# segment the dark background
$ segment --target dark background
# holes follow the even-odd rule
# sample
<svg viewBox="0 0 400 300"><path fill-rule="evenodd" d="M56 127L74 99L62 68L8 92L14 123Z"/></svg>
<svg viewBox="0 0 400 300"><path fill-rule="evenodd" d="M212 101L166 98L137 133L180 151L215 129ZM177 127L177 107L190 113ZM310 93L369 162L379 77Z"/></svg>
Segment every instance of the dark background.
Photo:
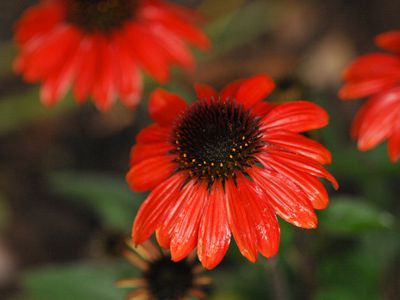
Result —
<svg viewBox="0 0 400 300"><path fill-rule="evenodd" d="M212 299L400 299L400 239L399 226L400 204L400 166L389 162L385 144L367 153L358 152L349 135L351 120L361 101L341 103L336 96L343 68L356 56L376 49L372 42L374 35L387 30L399 28L400 1L384 0L351 1L287 0L263 1L223 0L179 1L183 4L197 8L208 18L206 29L213 41L213 50L206 54L198 54L198 67L191 75L174 70L171 82L165 87L184 96L189 100L194 99L193 82L206 82L219 87L235 79L260 73L269 73L278 83L278 90L269 98L275 102L303 98L317 102L330 112L331 122L328 127L312 134L333 152L333 165L328 167L342 185L338 192L331 191L331 205L319 213L320 225L317 230L300 230L282 222L282 239L280 252L276 258L266 261L262 258L255 266L245 260L232 245L223 263L208 275L214 278ZM124 238L129 236L131 224L138 206L145 195L130 192L123 179L128 167L129 151L137 132L149 122L146 106L147 94L158 85L148 78L141 106L134 112L117 105L105 115L97 111L90 102L82 106L75 105L70 95L51 110L40 106L37 86L27 85L10 70L16 51L12 42L13 25L23 11L37 1L12 1L0 0L0 299L42 300L81 299L122 299L125 292L115 288L112 283L123 276L137 273L119 254Z"/></svg>

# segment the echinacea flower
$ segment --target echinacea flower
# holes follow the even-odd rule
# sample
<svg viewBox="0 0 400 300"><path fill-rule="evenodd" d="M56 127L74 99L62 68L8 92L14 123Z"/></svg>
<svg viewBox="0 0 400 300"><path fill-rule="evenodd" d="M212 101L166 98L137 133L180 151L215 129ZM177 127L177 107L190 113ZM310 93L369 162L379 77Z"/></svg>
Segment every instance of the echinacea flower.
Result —
<svg viewBox="0 0 400 300"><path fill-rule="evenodd" d="M395 162L399 159L400 155L400 31L392 31L378 35L375 39L375 43L382 48L394 53L395 54L375 53L364 55L358 58L349 65L345 71L343 78L346 84L339 90L339 97L343 100L348 100L366 97L369 97L368 101L363 105L355 117L352 127L352 136L357 140L359 149L363 151L369 150L388 139L388 151L390 159Z"/></svg>
<svg viewBox="0 0 400 300"><path fill-rule="evenodd" d="M127 107L135 107L140 99L142 88L142 69L162 84L168 80L170 65L176 65L188 69L194 65L194 59L188 47L188 43L204 50L209 46L209 41L203 32L195 26L201 18L192 10L161 0L43 0L38 4L28 9L16 25L15 40L20 51L15 63L15 70L22 74L27 82L41 82L41 100L46 105L54 105L73 85L73 94L79 103L91 96L99 110L108 110L118 96Z"/></svg>
<svg viewBox="0 0 400 300"><path fill-rule="evenodd" d="M130 263L142 271L140 277L122 279L117 282L117 286L124 288L130 288L134 290L127 294L126 300L142 299L155 300L176 300L193 299L190 297L203 298L206 294L206 289L211 282L211 278L204 275L204 268L195 261L193 257L177 262L173 262L167 254L161 251L151 242L147 241L142 245L135 247L131 242L127 242L128 249L123 254Z"/></svg>
<svg viewBox="0 0 400 300"><path fill-rule="evenodd" d="M177 95L158 89L150 96L149 113L156 123L141 131L137 137L137 144L132 148L131 165L127 180L132 189L138 191L153 190L140 208L134 222L132 236L134 244L142 244L155 230L157 240L162 247L170 249L173 261L178 261L187 256L196 246L199 259L206 268L211 269L221 261L229 246L232 233L242 255L252 262L256 261L258 251L267 258L276 255L279 246L280 230L276 215L297 226L305 228L317 227L317 217L313 209L324 209L328 203L328 195L318 177L326 178L337 188L336 179L321 166L332 161L330 152L317 142L298 133L322 127L328 124L328 114L318 105L305 101L298 101L277 105L260 101L274 89L274 82L267 76L261 75L244 80L235 81L218 93L208 85L196 85L198 101L189 106Z"/></svg>

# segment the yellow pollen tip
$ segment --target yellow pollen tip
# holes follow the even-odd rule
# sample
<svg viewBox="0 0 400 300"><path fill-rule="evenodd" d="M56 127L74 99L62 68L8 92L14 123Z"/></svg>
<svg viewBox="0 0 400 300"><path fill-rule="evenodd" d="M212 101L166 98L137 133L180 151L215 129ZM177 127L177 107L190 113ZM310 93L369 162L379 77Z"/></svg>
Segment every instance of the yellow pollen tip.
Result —
<svg viewBox="0 0 400 300"><path fill-rule="evenodd" d="M220 163L220 167L223 167L223 163Z"/></svg>

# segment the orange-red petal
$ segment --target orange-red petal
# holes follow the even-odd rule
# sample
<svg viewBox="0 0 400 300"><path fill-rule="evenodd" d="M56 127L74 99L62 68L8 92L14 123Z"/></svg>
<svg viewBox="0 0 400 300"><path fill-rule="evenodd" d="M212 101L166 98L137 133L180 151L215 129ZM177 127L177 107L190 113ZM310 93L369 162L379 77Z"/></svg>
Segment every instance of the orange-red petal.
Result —
<svg viewBox="0 0 400 300"><path fill-rule="evenodd" d="M149 111L150 115L158 124L163 125L168 125L173 123L179 115L180 113L184 111L187 105L183 99L177 95L173 93L168 92L162 89L157 89L151 93L149 103Z"/></svg>
<svg viewBox="0 0 400 300"><path fill-rule="evenodd" d="M175 221L175 223L171 237L171 246L170 244L171 257L173 261L178 261L184 258L196 247L198 236L198 231L201 219L204 209L204 205L208 199L208 191L206 183L200 184L200 183L195 186L195 190L192 196L187 199Z"/></svg>
<svg viewBox="0 0 400 300"><path fill-rule="evenodd" d="M155 188L150 194L141 206L135 218L132 229L132 239L135 245L142 243L150 237L150 236L163 221L166 213L165 207L166 208L178 198L180 192L181 186L184 181L184 176L178 173L170 177Z"/></svg>
<svg viewBox="0 0 400 300"><path fill-rule="evenodd" d="M172 162L173 157L165 155L150 158L139 163L133 166L130 170L127 175L127 180L131 188L136 191L145 191L150 190L154 188L159 184L168 178L172 173L176 166L176 164Z"/></svg>
<svg viewBox="0 0 400 300"><path fill-rule="evenodd" d="M249 206L248 199L255 196L253 191L247 186L247 182L243 181L237 182L237 187L232 180L227 180L225 188L226 205L227 209L228 222L237 245L242 255L252 262L257 261L257 233L252 218L251 214L249 214L250 207Z"/></svg>
<svg viewBox="0 0 400 300"><path fill-rule="evenodd" d="M259 102L270 94L275 87L275 83L269 76L263 75L257 75L259 76L254 76L244 80L241 84L237 92L236 96L236 100L241 103L245 105L245 107L250 107L254 105Z"/></svg>
<svg viewBox="0 0 400 300"><path fill-rule="evenodd" d="M296 132L302 132L323 127L328 124L329 117L326 111L318 105L307 101L295 101L279 105L271 110L262 120L261 128L264 130L275 131L282 130Z"/></svg>
<svg viewBox="0 0 400 300"><path fill-rule="evenodd" d="M231 235L228 222L224 191L221 184L216 182L212 187L204 210L199 229L197 251L199 259L203 266L208 269L212 269L220 263L227 251L230 243Z"/></svg>
<svg viewBox="0 0 400 300"><path fill-rule="evenodd" d="M400 30L393 30L395 31L391 31L380 34L375 38L375 43L380 47L393 52L400 53Z"/></svg>

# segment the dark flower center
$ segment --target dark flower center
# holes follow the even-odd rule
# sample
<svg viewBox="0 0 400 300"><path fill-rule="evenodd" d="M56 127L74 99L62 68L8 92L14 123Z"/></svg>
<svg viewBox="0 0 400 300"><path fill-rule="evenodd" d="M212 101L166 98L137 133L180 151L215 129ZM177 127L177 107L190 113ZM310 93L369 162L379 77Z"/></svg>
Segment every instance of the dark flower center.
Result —
<svg viewBox="0 0 400 300"><path fill-rule="evenodd" d="M239 104L235 101L228 101L224 103L221 101L208 102L202 101L194 104L184 113L178 122L174 130L174 142L176 149L172 152L177 154L178 170L188 170L191 177L196 177L200 180L204 179L208 181L209 187L217 179L223 182L229 178L235 178L235 171L239 171L246 174L246 169L256 163L254 156L262 145L261 137L261 133L259 129L259 119L252 114L250 110L245 109L243 105Z"/></svg>
<svg viewBox="0 0 400 300"><path fill-rule="evenodd" d="M164 256L162 258L151 263L150 267L144 275L149 287L149 290L154 299L161 300L175 300L182 299L188 294L188 290L193 287L193 283L194 275L192 271L193 266L185 260L174 262L168 257Z"/></svg>
<svg viewBox="0 0 400 300"><path fill-rule="evenodd" d="M137 4L137 0L67 0L67 21L88 32L95 32L97 31L106 33L119 28L122 27L125 22L133 17Z"/></svg>

